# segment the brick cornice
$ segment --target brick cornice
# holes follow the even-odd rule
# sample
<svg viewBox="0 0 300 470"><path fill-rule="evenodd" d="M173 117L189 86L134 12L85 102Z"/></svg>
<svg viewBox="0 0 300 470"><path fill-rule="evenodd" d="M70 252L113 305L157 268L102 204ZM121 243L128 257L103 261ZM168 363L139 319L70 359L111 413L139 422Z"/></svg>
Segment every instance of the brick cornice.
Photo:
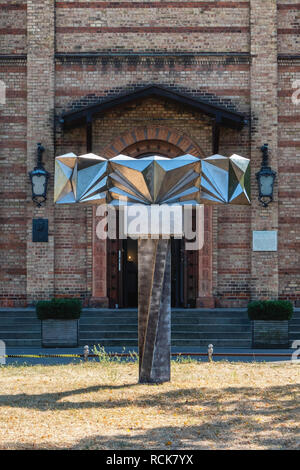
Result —
<svg viewBox="0 0 300 470"><path fill-rule="evenodd" d="M300 65L300 54L278 54L278 65L281 66L287 66Z"/></svg>
<svg viewBox="0 0 300 470"><path fill-rule="evenodd" d="M149 52L145 51L137 52L123 52L119 53L107 51L92 53L61 53L59 52L55 53L55 60L57 64L72 64L85 63L98 64L96 63L108 64L115 63L117 59L121 63L133 65L137 65L146 63L149 65L172 65L175 63L181 63L187 65L228 65L251 64L252 56L246 52L201 52L197 53L183 52L169 52L165 51L155 52ZM0 64L10 64L14 63L27 62L27 54L0 54ZM279 60L286 60L288 59L280 57ZM291 60L297 60L293 57ZM299 55L298 61L300 61Z"/></svg>
<svg viewBox="0 0 300 470"><path fill-rule="evenodd" d="M202 52L196 53L173 51L174 52L163 51L157 52L145 51L135 52L129 51L120 53L107 51L92 53L64 53L56 52L55 57L57 63L97 63L108 64L117 62L133 65L145 64L150 65L171 65L175 63L183 63L186 65L199 65L206 64L210 65L217 64L221 65L250 64L251 60L250 54L246 52Z"/></svg>
<svg viewBox="0 0 300 470"><path fill-rule="evenodd" d="M25 54L13 54L9 55L0 55L0 65L5 65L22 64L27 62L27 55Z"/></svg>
<svg viewBox="0 0 300 470"><path fill-rule="evenodd" d="M90 62L95 63L105 61L108 63L114 62L116 58L125 62L138 64L144 60L151 61L153 64L158 58L170 64L174 61L179 62L186 62L192 64L250 64L254 56L247 52L200 52L196 53L175 51L174 52L162 51L118 52L103 51L101 52L94 52L78 53L74 52L68 53L59 52L55 53L56 63L73 63ZM27 62L27 54L0 54L0 64L23 62ZM279 65L287 65L300 64L300 54L283 54L278 54L278 61Z"/></svg>
<svg viewBox="0 0 300 470"><path fill-rule="evenodd" d="M146 9L151 8L185 8L183 9L191 8L212 9L219 8L217 9L226 8L249 8L249 2L245 1L222 1L218 0L212 1L194 1L182 2L178 1L158 1L154 2L136 1L119 2L111 1L100 1L96 2L90 1L89 3L85 2L68 2L56 1L56 8L61 9L76 9L80 8L103 9L125 9L132 8L130 9L142 8Z"/></svg>

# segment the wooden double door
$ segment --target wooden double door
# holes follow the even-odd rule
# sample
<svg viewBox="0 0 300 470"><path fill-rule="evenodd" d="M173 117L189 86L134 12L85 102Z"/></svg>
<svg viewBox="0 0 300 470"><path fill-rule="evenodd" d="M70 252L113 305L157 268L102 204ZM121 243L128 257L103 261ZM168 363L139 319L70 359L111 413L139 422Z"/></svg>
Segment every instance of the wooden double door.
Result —
<svg viewBox="0 0 300 470"><path fill-rule="evenodd" d="M137 240L130 239L122 240L112 240L108 239L107 266L107 282L109 302L110 308L136 308L138 304L138 245ZM171 277L172 307L182 308L190 308L195 307L198 287L198 251L185 250L185 240L171 239L171 262L172 270Z"/></svg>

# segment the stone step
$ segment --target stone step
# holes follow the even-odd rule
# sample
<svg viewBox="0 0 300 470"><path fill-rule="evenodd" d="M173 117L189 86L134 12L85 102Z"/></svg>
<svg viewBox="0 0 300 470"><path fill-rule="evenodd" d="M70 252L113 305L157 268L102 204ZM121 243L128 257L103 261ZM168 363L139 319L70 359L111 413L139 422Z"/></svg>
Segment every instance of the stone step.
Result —
<svg viewBox="0 0 300 470"><path fill-rule="evenodd" d="M218 307L213 309L209 308L172 308L172 311L177 312L183 312L187 311L194 312L205 312L209 313L222 312L224 313L229 312L247 312L247 308L222 308ZM109 313L114 312L136 312L139 310L136 308L115 308L111 309L107 308L83 308L82 311L84 313L98 313L105 312ZM26 309L2 309L3 311L6 310L10 311L11 310L19 310L21 311ZM1 308L0 311L1 314ZM300 308L299 311L300 313Z"/></svg>
<svg viewBox="0 0 300 470"><path fill-rule="evenodd" d="M36 315L34 314L23 315L19 314L1 314L0 312L0 322L7 320L14 321L22 322L33 321L39 321Z"/></svg>
<svg viewBox="0 0 300 470"><path fill-rule="evenodd" d="M192 339L206 339L207 337L210 342L212 337L218 339L247 339L251 340L251 331L243 332L236 332L228 331L230 332L225 331L219 332L214 331L206 332L196 331L198 332L176 331L172 331L172 339L185 339L183 338Z"/></svg>
<svg viewBox="0 0 300 470"><path fill-rule="evenodd" d="M185 316L188 314L192 316L196 315L207 316L225 316L237 317L241 315L247 318L247 311L240 309L235 310L233 309L195 309L182 309L180 310L176 309L172 309L172 316ZM96 310L92 309L90 310L83 310L81 316L83 318L88 316L90 317L97 316L95 317L105 316L116 317L133 316L137 315L137 309L128 310L118 309L106 310L102 309Z"/></svg>
<svg viewBox="0 0 300 470"><path fill-rule="evenodd" d="M172 313L171 318L172 323L183 324L187 323L194 324L203 323L222 324L227 323L250 324L250 322L247 317L219 317L215 316L206 317L186 314L185 316L174 316ZM109 316L89 317L80 317L80 324L89 324L87 323L100 324L111 323L118 324L137 323L138 319L137 315L135 316L125 317L113 316Z"/></svg>
<svg viewBox="0 0 300 470"><path fill-rule="evenodd" d="M131 346L136 347L138 346L138 342L137 339L130 339L124 338L118 339L120 338L106 339L96 340L92 338L88 338L84 339L80 338L79 342L79 346L83 346L87 345L90 347L91 353L94 345L96 346L113 347L122 347L126 348Z"/></svg>
<svg viewBox="0 0 300 470"><path fill-rule="evenodd" d="M93 329L95 328L99 330L104 329L112 329L117 328L124 329L125 327L132 328L137 328L138 326L138 321L130 320L125 321L125 319L121 322L122 321L113 322L111 318L110 321L104 322L93 320L85 321L84 323L81 319L79 323L80 329L84 329L88 328Z"/></svg>
<svg viewBox="0 0 300 470"><path fill-rule="evenodd" d="M5 326L17 328L20 328L28 325L41 328L41 322L38 320L30 319L26 320L17 318L0 318L0 327Z"/></svg>
<svg viewBox="0 0 300 470"><path fill-rule="evenodd" d="M137 318L138 314L137 312L124 312L124 313L118 310L112 310L112 312L111 313L107 312L101 312L97 313L95 312L81 313L81 318L109 318L107 317L114 318Z"/></svg>
<svg viewBox="0 0 300 470"><path fill-rule="evenodd" d="M290 339L297 340L299 340L300 342L300 329L291 330L289 331L289 335Z"/></svg>
<svg viewBox="0 0 300 470"><path fill-rule="evenodd" d="M5 324L0 321L0 336L2 331L23 331L27 330L34 331L40 331L41 329L41 325L39 324L25 323L18 324L14 323Z"/></svg>
<svg viewBox="0 0 300 470"><path fill-rule="evenodd" d="M23 330L25 331L0 331L0 339L4 341L8 340L9 339L40 339L41 337L41 332L31 331Z"/></svg>
<svg viewBox="0 0 300 470"><path fill-rule="evenodd" d="M247 333L252 333L251 325L210 325L206 324L192 325L187 324L181 325L176 325L172 324L171 328L172 332L180 332L184 330L188 335L190 331L191 332L218 332ZM135 324L128 324L124 325L116 324L117 325L111 324L100 325L92 324L87 324L85 325L80 325L80 332L85 332L89 331L93 332L118 331L137 331L139 325Z"/></svg>
<svg viewBox="0 0 300 470"><path fill-rule="evenodd" d="M41 348L41 340L39 339L8 339L6 340L5 341L6 347L36 347Z"/></svg>
<svg viewBox="0 0 300 470"><path fill-rule="evenodd" d="M228 320L226 319L237 320L242 320L249 321L248 316L243 314L239 315L228 314L224 315L218 314L214 315L210 315L198 313L191 314L190 312L186 312L184 315L175 313L172 312L171 317L173 320L183 321L189 318L192 320L202 319L206 320L215 319L220 319ZM127 315L114 314L108 315L81 315L80 320L83 321L95 319L103 320L104 321L108 319L116 321L124 319L137 319L138 317L137 313L134 313Z"/></svg>
<svg viewBox="0 0 300 470"><path fill-rule="evenodd" d="M187 318L176 318L172 317L171 322L173 326L175 325L179 327L182 325L194 325L198 326L203 325L215 325L219 326L224 327L228 325L239 326L251 326L251 322L246 319L234 319L230 318L226 319L222 318L211 318L209 319L185 317ZM96 318L80 319L80 326L92 325L95 326L118 325L138 325L138 319L129 319L127 318L117 319L110 317L106 317L104 318Z"/></svg>
<svg viewBox="0 0 300 470"><path fill-rule="evenodd" d="M128 317L116 318L111 316L109 317L91 317L85 318L87 317L81 317L80 320L79 324L82 325L92 324L95 325L116 324L122 325L133 324L138 324L138 320L137 316L133 318Z"/></svg>
<svg viewBox="0 0 300 470"><path fill-rule="evenodd" d="M35 309L9 309L1 309L0 307L0 318L4 316L23 317L31 316L37 318L36 311Z"/></svg>
<svg viewBox="0 0 300 470"><path fill-rule="evenodd" d="M219 339L211 338L208 340L180 340L178 339L170 341L172 346L185 347L207 347L210 343L214 345L214 347L220 347L247 348L251 348L251 340L245 339L235 339L237 340L229 339L230 340L223 339Z"/></svg>
<svg viewBox="0 0 300 470"><path fill-rule="evenodd" d="M116 338L120 339L124 338L125 339L132 339L132 338L137 340L138 336L138 332L136 331L130 331L125 330L121 331L99 331L101 332L89 331L81 332L80 335L80 339L87 339L85 338L95 339L101 343L102 339L106 339L110 338L112 339Z"/></svg>
<svg viewBox="0 0 300 470"><path fill-rule="evenodd" d="M175 340L171 340L171 345L181 347L207 347L210 342L216 347L222 347L245 348L251 348L251 341L247 340L230 340L210 339L209 341L205 340L190 340L186 339L182 340L177 339ZM137 347L138 345L137 340L131 339L121 339L117 338L109 339L103 339L100 341L96 341L90 338L83 339L85 340L80 339L80 346L89 345L91 349L94 345L98 346L98 345L106 347L131 347L129 346Z"/></svg>
<svg viewBox="0 0 300 470"><path fill-rule="evenodd" d="M229 332L209 332L190 332L182 331L180 332L172 332L171 336L172 340L180 339L184 340L201 339L206 339L210 342L212 337L218 339L246 339L251 340L251 333L247 332L246 333L236 332L237 333ZM125 338L129 339L134 338L138 338L138 331L103 331L99 332L91 331L80 332L80 338L83 339L89 338L92 339L97 339L99 341L110 338L113 339L117 337L118 339Z"/></svg>

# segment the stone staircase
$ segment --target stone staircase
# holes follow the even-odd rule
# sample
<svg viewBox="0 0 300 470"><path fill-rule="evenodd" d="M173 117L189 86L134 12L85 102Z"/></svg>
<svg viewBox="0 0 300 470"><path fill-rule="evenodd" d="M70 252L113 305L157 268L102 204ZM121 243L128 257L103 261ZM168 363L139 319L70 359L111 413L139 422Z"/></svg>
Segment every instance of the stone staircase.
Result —
<svg viewBox="0 0 300 470"><path fill-rule="evenodd" d="M36 318L35 308L6 308L8 309L0 308L0 340L5 341L7 347L41 347L41 322Z"/></svg>
<svg viewBox="0 0 300 470"><path fill-rule="evenodd" d="M172 346L188 349L190 347L206 347L210 342L216 347L251 348L251 325L245 309L172 309ZM84 309L80 321L80 346L97 344L107 347L130 347L137 346L137 311L133 309L112 310L106 309ZM37 320L34 308L12 309L1 308L0 313L0 339L5 341L8 347L41 347L41 322ZM293 318L290 323L290 341L300 340L300 309L296 309Z"/></svg>
<svg viewBox="0 0 300 470"><path fill-rule="evenodd" d="M295 309L292 319L289 323L289 337L290 343L291 343L296 340L300 341L300 309L298 308L299 309Z"/></svg>
<svg viewBox="0 0 300 470"><path fill-rule="evenodd" d="M247 348L251 347L251 324L248 319L246 309L172 309L172 327L171 342L172 346L187 348L190 347L206 347L210 343L220 347L232 347ZM137 310L104 310L90 309L83 312L80 322L80 345L86 345L99 344L105 347L122 346L126 347L137 346Z"/></svg>

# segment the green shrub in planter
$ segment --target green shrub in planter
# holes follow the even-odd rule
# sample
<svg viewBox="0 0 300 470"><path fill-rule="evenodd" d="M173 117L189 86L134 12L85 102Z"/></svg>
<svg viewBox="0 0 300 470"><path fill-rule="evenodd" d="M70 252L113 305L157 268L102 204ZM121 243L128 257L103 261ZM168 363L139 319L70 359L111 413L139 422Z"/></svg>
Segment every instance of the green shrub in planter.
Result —
<svg viewBox="0 0 300 470"><path fill-rule="evenodd" d="M290 320L293 314L293 305L290 301L278 300L270 301L253 301L248 304L248 315L250 320L265 321L279 321Z"/></svg>
<svg viewBox="0 0 300 470"><path fill-rule="evenodd" d="M70 320L79 319L81 312L82 308L81 301L78 299L61 298L63 299L53 299L50 301L39 301L36 306L36 311L38 319L43 320L51 319L62 320Z"/></svg>

